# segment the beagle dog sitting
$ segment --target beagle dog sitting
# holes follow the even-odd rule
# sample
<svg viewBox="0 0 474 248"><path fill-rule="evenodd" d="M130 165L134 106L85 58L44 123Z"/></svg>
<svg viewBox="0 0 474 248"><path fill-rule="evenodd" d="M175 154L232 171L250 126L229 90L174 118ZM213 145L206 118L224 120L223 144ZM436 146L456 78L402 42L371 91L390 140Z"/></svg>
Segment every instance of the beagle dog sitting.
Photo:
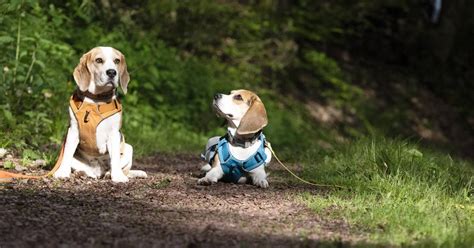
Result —
<svg viewBox="0 0 474 248"><path fill-rule="evenodd" d="M262 130L268 123L266 111L263 103L255 93L247 90L234 90L229 95L221 94L215 94L213 102L213 106L217 113L217 115L226 119L228 126L228 131L226 135L221 137L214 137L208 140L205 152L201 156L208 163L200 169L207 174L198 180L198 184L207 185L215 183L219 180L237 183L245 183L250 180L255 185L264 188L268 187L267 175L265 171L265 166L271 161L271 152L263 134Z"/></svg>
<svg viewBox="0 0 474 248"><path fill-rule="evenodd" d="M110 47L96 47L83 55L73 73L77 88L70 100L69 108L70 124L64 146L63 158L59 167L52 176L56 178L66 178L70 176L71 170L80 171L93 178L98 178L108 174L114 182L127 182L129 178L138 177L144 178L148 175L144 171L132 170L133 149L131 145L124 143L124 139L120 131L122 120L122 105L116 98L116 90L119 84L126 95L129 80L130 80L124 55L119 51Z"/></svg>

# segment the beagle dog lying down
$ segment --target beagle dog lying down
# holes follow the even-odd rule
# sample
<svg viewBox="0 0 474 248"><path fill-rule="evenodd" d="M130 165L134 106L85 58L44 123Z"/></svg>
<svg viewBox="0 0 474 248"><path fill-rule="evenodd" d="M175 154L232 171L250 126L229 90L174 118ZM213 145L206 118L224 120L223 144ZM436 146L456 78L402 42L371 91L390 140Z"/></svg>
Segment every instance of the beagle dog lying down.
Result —
<svg viewBox="0 0 474 248"><path fill-rule="evenodd" d="M234 90L229 95L221 94L215 94L213 102L213 106L219 116L226 119L228 126L228 131L226 135L221 137L214 137L208 140L205 152L201 156L208 164L204 165L201 170L206 173L204 177L199 179L198 184L207 185L215 183L219 180L237 183L245 183L250 180L255 185L264 188L268 187L267 175L265 171L265 166L271 161L271 152L263 134L262 130L268 123L266 111L263 103L255 93L247 90Z"/></svg>
<svg viewBox="0 0 474 248"><path fill-rule="evenodd" d="M111 47L96 47L83 55L73 73L74 79L78 87L70 99L69 108L70 124L64 146L63 158L59 167L54 174L55 178L68 178L72 170L84 172L88 176L94 178L102 177L107 174L111 176L113 182L127 182L129 178L138 177L144 178L148 176L144 171L136 170L131 170L133 154L133 149L131 145L124 143L124 138L120 131L122 120L122 105L116 98L116 91L119 84L126 95L129 78L125 58L121 52Z"/></svg>

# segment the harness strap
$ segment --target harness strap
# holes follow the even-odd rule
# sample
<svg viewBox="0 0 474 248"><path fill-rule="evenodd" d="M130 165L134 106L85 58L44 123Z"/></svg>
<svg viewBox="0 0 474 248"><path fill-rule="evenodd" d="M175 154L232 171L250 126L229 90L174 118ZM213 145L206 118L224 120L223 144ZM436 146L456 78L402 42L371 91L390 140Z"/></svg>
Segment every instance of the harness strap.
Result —
<svg viewBox="0 0 474 248"><path fill-rule="evenodd" d="M37 179L52 176L57 170L60 166L62 162L64 153L66 137L67 137L67 131L66 134L63 139L62 146L61 144L61 149L56 162L54 166L47 174L38 176L26 175L17 173L13 173L5 171L0 171L0 182L10 182L14 180L15 178L18 179L22 178L25 179Z"/></svg>
<svg viewBox="0 0 474 248"><path fill-rule="evenodd" d="M259 148L259 149L255 154L255 155L251 157L243 163L242 170L248 172L256 168L262 164L265 160L266 156L264 152L264 150ZM265 156L265 159L262 154L262 152Z"/></svg>
<svg viewBox="0 0 474 248"><path fill-rule="evenodd" d="M83 108L91 107L97 109L97 111L103 118L104 119L122 110L122 106L118 100L116 99L112 99L111 101L104 104L87 103L80 99L77 95L73 95L71 98L70 103L71 108L72 108L74 113L76 113L82 109Z"/></svg>

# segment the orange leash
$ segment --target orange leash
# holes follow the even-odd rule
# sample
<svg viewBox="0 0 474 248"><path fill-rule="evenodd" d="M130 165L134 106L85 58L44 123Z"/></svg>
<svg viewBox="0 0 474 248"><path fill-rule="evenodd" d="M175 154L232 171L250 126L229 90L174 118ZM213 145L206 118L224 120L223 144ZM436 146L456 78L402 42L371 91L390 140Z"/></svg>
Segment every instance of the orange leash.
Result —
<svg viewBox="0 0 474 248"><path fill-rule="evenodd" d="M54 174L61 164L63 158L65 146L65 142L66 138L64 138L58 158L54 167L47 174L39 176L29 175L14 173L9 172L0 170L0 182L10 182L14 180L15 179L38 179L51 176ZM66 136L64 137L67 137L67 133Z"/></svg>

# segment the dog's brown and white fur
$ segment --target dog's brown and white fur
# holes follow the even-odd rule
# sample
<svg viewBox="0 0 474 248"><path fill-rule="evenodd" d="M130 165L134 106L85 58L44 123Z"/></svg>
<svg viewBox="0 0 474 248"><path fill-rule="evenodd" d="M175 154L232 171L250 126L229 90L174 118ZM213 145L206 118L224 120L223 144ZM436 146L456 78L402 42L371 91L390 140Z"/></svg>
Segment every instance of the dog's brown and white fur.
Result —
<svg viewBox="0 0 474 248"><path fill-rule="evenodd" d="M96 141L100 156L92 156L79 151L77 149L79 142L79 131L77 121L71 108L69 108L70 124L66 138L63 159L59 168L54 174L54 178L66 178L70 176L72 170L84 172L88 176L94 178L99 178L110 172L111 179L115 182L127 182L130 177L147 177L146 172L137 170L129 170L132 166L133 152L132 146L126 143L123 149L123 154L121 157L121 135L120 131L121 123L121 112L118 113L104 120L97 126L96 133ZM121 52L111 47L96 47L91 50L82 56L79 63L75 69L73 75L78 88L82 91L88 91L93 94L96 95L114 90L120 85L125 94L127 91L127 86L130 80L126 65L125 58ZM100 101L85 97L84 102L101 104Z"/></svg>
<svg viewBox="0 0 474 248"><path fill-rule="evenodd" d="M263 103L255 93L247 90L233 90L229 95L221 94L217 94L214 98L213 105L218 115L226 119L228 124L228 131L232 136L241 135L249 135L257 133L265 127L268 123L266 111ZM207 185L215 183L223 177L224 175L217 152L215 156L211 161L212 166L206 165L200 169L207 173L204 177L198 180L199 184ZM261 145L261 141L259 140L246 148L229 144L230 153L236 158L240 160L245 160L254 154ZM269 185L267 179L267 175L265 171L265 166L260 166L250 171L247 175L253 184L266 189ZM271 151L265 146L265 154L268 156L265 162L266 166L271 160ZM248 178L243 176L238 183L246 183Z"/></svg>

